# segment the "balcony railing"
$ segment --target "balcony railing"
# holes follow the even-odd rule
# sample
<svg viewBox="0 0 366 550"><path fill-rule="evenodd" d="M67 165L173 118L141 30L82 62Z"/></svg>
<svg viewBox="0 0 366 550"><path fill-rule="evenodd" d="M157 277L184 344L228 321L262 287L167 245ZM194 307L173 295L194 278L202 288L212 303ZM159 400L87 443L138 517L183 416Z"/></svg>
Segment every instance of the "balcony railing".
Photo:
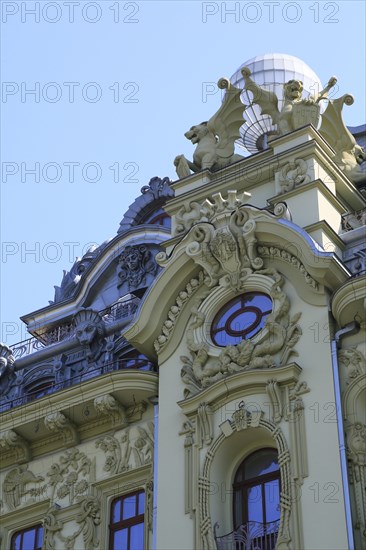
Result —
<svg viewBox="0 0 366 550"><path fill-rule="evenodd" d="M363 226L366 225L366 208L360 210L353 213L348 213L342 216L342 232L344 233Z"/></svg>
<svg viewBox="0 0 366 550"><path fill-rule="evenodd" d="M217 546L217 550L275 550L279 527L280 521L277 521L263 524L263 523L252 521L246 523L242 525L237 529L226 535L219 537L216 535L218 524L216 523L214 527L214 534Z"/></svg>
<svg viewBox="0 0 366 550"><path fill-rule="evenodd" d="M147 359L136 364L130 365L131 361L120 358L105 364L72 376L59 381L47 380L41 380L38 385L33 384L32 389L18 387L20 394L7 401L0 402L0 413L13 408L41 398L41 397L55 393L63 389L80 384L90 379L109 373L116 371L132 370L139 371L157 372L157 368L155 364L151 362Z"/></svg>
<svg viewBox="0 0 366 550"><path fill-rule="evenodd" d="M20 342L10 346L15 359L34 353L48 346L62 341L71 337L74 333L74 327L72 323L65 323L51 329L47 332ZM98 312L106 323L114 322L133 315L136 311L140 302L139 298L135 297L128 300L114 303L114 304Z"/></svg>

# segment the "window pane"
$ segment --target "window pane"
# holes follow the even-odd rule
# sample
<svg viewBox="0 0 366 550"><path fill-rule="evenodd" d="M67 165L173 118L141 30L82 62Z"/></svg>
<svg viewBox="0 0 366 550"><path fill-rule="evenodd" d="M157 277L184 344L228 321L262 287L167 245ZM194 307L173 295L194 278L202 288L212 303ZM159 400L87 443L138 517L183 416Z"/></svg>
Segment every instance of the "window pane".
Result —
<svg viewBox="0 0 366 550"><path fill-rule="evenodd" d="M144 550L144 525L145 524L141 523L131 527L130 532L130 549L128 550Z"/></svg>
<svg viewBox="0 0 366 550"><path fill-rule="evenodd" d="M34 550L35 544L35 528L31 530L25 531L23 534L23 539L22 550Z"/></svg>
<svg viewBox="0 0 366 550"><path fill-rule="evenodd" d="M265 493L265 504L266 522L269 523L280 519L280 509L279 504L280 500L279 487L279 480L278 479L266 482L264 487Z"/></svg>
<svg viewBox="0 0 366 550"><path fill-rule="evenodd" d="M42 548L43 536L43 527L39 527L37 533L37 538L36 540L37 548Z"/></svg>
<svg viewBox="0 0 366 550"><path fill-rule="evenodd" d="M124 530L117 531L114 533L113 544L113 550L128 550L128 545L127 547L128 539L128 529L122 529Z"/></svg>
<svg viewBox="0 0 366 550"><path fill-rule="evenodd" d="M115 523L120 521L121 517L121 501L119 500L115 502L113 506L112 519L112 523Z"/></svg>
<svg viewBox="0 0 366 550"><path fill-rule="evenodd" d="M14 550L21 550L21 544L20 546L21 538L21 534L17 535L13 544L14 544ZM12 547L13 549L13 546Z"/></svg>
<svg viewBox="0 0 366 550"><path fill-rule="evenodd" d="M263 522L262 494L261 485L256 485L256 486L249 488L247 493L248 513L248 521L252 521Z"/></svg>
<svg viewBox="0 0 366 550"><path fill-rule="evenodd" d="M123 500L123 519L127 519L132 517L136 515L136 495L133 495L128 497Z"/></svg>
<svg viewBox="0 0 366 550"><path fill-rule="evenodd" d="M267 450L261 450L250 455L245 462L245 479L249 479L272 472L276 472L279 468L277 458L277 452L274 450Z"/></svg>
<svg viewBox="0 0 366 550"><path fill-rule="evenodd" d="M144 514L145 508L145 493L140 493L138 497L139 501L138 502L138 514Z"/></svg>

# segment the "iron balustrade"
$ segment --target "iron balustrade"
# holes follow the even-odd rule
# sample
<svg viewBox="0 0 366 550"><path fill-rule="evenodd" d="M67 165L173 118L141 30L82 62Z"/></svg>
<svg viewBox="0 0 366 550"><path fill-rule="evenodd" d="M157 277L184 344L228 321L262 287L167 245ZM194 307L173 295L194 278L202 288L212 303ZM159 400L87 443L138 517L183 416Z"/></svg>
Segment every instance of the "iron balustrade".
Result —
<svg viewBox="0 0 366 550"><path fill-rule="evenodd" d="M129 366L130 360L119 358L95 368L81 372L69 378L59 381L45 382L41 380L39 386L30 391L26 391L21 395L14 396L12 400L4 402L0 405L0 413L13 408L36 400L46 395L50 395L59 391L82 383L88 380L114 371L127 370L157 372L157 368L155 364L147 360L142 363L138 366Z"/></svg>
<svg viewBox="0 0 366 550"><path fill-rule="evenodd" d="M24 356L34 353L48 346L62 341L73 336L74 332L74 328L72 323L65 323L55 327L41 335L34 336L10 346L13 355L15 359L19 359ZM135 297L122 302L118 302L98 312L106 323L114 322L133 315L136 311L140 302L139 298Z"/></svg>
<svg viewBox="0 0 366 550"><path fill-rule="evenodd" d="M342 216L342 231L347 232L360 227L366 225L366 208L360 210L353 213L347 213Z"/></svg>
<svg viewBox="0 0 366 550"><path fill-rule="evenodd" d="M221 537L217 536L218 523L215 524L214 529L214 533L217 549L218 550L275 550L278 534L280 522L279 520L268 523L263 523L252 521L250 521L242 525L230 533L222 536Z"/></svg>

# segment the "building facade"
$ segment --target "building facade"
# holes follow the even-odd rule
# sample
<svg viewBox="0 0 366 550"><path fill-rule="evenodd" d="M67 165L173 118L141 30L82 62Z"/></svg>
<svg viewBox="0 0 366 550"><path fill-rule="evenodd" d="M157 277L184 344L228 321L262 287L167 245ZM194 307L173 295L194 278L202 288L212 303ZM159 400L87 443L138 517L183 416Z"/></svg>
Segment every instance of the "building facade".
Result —
<svg viewBox="0 0 366 550"><path fill-rule="evenodd" d="M338 152L310 122L273 136L266 148L245 158L207 168L197 151L192 164L176 158L177 170L194 170L175 181L154 177L124 215L115 237L76 261L69 273L65 274L51 304L22 318L33 337L10 348L1 344L1 537L3 550L156 549L329 549L362 548L366 541L366 311L366 269L364 176L353 179L336 157ZM186 136L199 145L196 126ZM362 127L351 131L361 140Z"/></svg>

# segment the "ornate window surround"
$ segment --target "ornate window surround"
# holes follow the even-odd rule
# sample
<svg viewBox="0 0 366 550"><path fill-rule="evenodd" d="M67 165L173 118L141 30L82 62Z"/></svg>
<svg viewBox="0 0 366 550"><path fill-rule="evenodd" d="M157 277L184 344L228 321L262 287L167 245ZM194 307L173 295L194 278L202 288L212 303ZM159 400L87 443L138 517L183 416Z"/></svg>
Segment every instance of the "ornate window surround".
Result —
<svg viewBox="0 0 366 550"><path fill-rule="evenodd" d="M224 347L229 344L238 344L237 339L251 339L262 329L266 318L272 311L272 300L268 295L257 292L246 292L237 296L230 301L222 308L218 311L213 321L211 328L211 337L215 344ZM251 321L247 328L238 326L238 321L236 320L238 316L247 316L249 315L255 315L255 319ZM270 303L270 307L266 308L262 305L254 305L250 303L251 299L259 299L266 298ZM221 345L217 342L225 335L231 338L236 338L235 342L230 342ZM224 325L222 320L229 313Z"/></svg>
<svg viewBox="0 0 366 550"><path fill-rule="evenodd" d="M20 530L23 530L42 523L43 518L45 517L50 505L49 499L38 503L33 503L27 506L22 507L3 515L1 521L1 540L5 548L10 548L12 536Z"/></svg>
<svg viewBox="0 0 366 550"><path fill-rule="evenodd" d="M205 322L200 326L194 329L193 336L196 343L203 343L210 348L210 354L218 357L224 348L218 346L212 341L211 334L211 326L216 315L226 304L236 297L246 293L255 292L266 294L272 301L272 314L276 314L280 306L279 300L271 298L270 293L273 283L273 279L261 274L254 273L248 276L245 282L245 287L240 293L235 293L232 289L221 286L215 287L209 295L203 302L199 308L199 312L204 316ZM267 335L267 330L265 327L250 339L257 344L263 337Z"/></svg>
<svg viewBox="0 0 366 550"><path fill-rule="evenodd" d="M151 544L152 514L149 510L149 492L152 497L152 479L153 473L151 463L121 474L114 475L93 484L100 499L101 507L101 521L99 535L100 541L109 541L109 529L111 505L112 501L117 497L129 494L139 490L145 491L145 510L144 535L145 547L149 548Z"/></svg>

